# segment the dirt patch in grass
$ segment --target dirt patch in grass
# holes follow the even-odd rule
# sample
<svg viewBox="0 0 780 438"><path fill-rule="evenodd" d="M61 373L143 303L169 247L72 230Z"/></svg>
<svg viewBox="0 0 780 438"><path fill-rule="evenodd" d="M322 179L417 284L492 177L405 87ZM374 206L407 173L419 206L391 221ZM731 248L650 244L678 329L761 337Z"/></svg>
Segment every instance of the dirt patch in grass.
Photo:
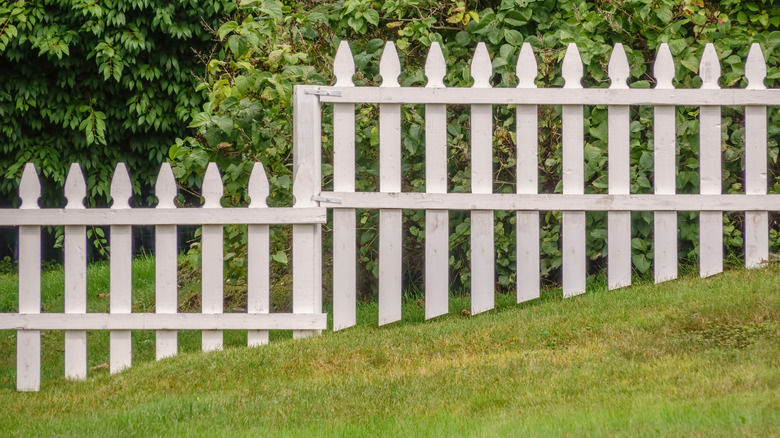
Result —
<svg viewBox="0 0 780 438"><path fill-rule="evenodd" d="M685 329L677 333L676 341L681 345L696 349L743 349L755 343L765 337L777 335L771 324L767 323L751 323L739 325L737 324L712 324L700 327Z"/></svg>

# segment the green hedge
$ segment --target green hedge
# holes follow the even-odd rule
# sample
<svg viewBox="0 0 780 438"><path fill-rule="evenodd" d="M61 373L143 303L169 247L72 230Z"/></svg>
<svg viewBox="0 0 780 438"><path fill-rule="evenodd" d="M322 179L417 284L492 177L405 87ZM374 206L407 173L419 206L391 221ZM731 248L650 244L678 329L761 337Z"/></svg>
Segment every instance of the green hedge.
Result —
<svg viewBox="0 0 780 438"><path fill-rule="evenodd" d="M158 169L175 137L186 135L191 113L203 104L203 94L195 89L197 74L203 75L202 57L208 57L214 44L209 28L218 28L222 15L235 10L235 4L228 0L201 2L185 0L16 0L0 4L0 117L3 121L0 127L0 201L14 204L21 169L26 161L35 163L44 181L45 204L61 203L64 180L70 162L80 162L88 181L90 205L106 204L114 165L121 161L127 163L137 194L147 195ZM149 202L142 196L137 203Z"/></svg>

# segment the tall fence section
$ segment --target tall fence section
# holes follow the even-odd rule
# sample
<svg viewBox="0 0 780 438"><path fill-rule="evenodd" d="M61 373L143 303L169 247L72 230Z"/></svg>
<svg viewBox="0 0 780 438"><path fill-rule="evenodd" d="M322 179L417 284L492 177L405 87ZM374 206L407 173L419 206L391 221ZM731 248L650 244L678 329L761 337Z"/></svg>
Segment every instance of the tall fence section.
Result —
<svg viewBox="0 0 780 438"><path fill-rule="evenodd" d="M448 312L448 210L470 211L471 312L475 314L493 308L495 287L494 210L516 210L517 302L540 297L540 256L539 211L562 211L562 285L564 298L583 293L586 287L586 211L608 211L608 284L611 289L631 285L631 211L654 211L654 272L656 283L677 277L677 211L700 211L700 271L702 278L723 271L723 211L745 211L745 265L756 268L768 259L768 212L780 208L780 195L767 195L767 106L780 105L780 89L765 89L766 65L759 45L753 43L745 64L746 89L721 89L718 84L721 69L714 45L707 44L699 67L701 89L674 89L675 65L668 45L660 45L654 67L655 89L630 89L627 84L630 68L622 44L615 45L608 66L610 88L586 89L582 88L583 66L576 44L569 45L562 62L563 88L536 88L537 64L529 43L523 45L517 60L517 88L491 88L492 64L484 43L478 44L471 64L472 88L448 88L442 82L447 70L439 44L432 43L425 67L426 87L399 87L400 62L392 41L387 43L380 61L381 87L355 87L352 81L355 69L348 43L342 41L334 63L335 87L304 87L311 107L333 104L334 126L333 192L322 192L322 204L333 210L333 325L336 330L355 325L356 230L355 209L379 209L379 325L401 319L402 282L401 209L425 209L425 312L428 319ZM562 105L562 194L538 194L538 131L537 110L539 105ZM584 194L584 129L583 106L608 105L608 194ZM401 108L405 104L425 104L425 193L401 193ZM630 194L630 106L654 106L654 194ZM721 106L745 106L745 194L721 194ZM355 105L379 104L379 192L355 192ZM676 194L676 149L675 106L699 106L700 194ZM470 132L471 193L447 193L447 105L470 105ZM493 193L493 105L516 105L516 194ZM320 125L310 125L311 137L320 136Z"/></svg>
<svg viewBox="0 0 780 438"><path fill-rule="evenodd" d="M157 358L177 353L177 329L203 329L203 350L221 349L223 329L247 329L249 346L267 343L269 329L291 329L299 338L327 328L322 308L321 224L326 221L326 209L333 209L333 330L345 329L356 324L356 209L379 209L379 325L401 319L402 289L402 209L425 209L425 315L429 319L449 312L449 210L470 211L471 305L474 314L494 308L494 210L516 211L517 302L540 297L540 211L562 211L562 285L565 298L583 293L586 287L586 211L608 211L608 282L610 289L631 285L631 211L654 211L654 266L656 283L677 277L677 211L700 211L700 274L704 277L723 271L723 211L745 211L745 265L759 267L768 259L768 211L780 211L780 195L767 194L767 106L780 105L780 89L765 89L766 65L758 44L752 45L745 65L746 89L720 89L720 66L713 44L706 45L699 69L701 89L674 89L675 64L668 46L661 44L654 67L655 89L628 88L629 66L622 44L615 45L609 64L610 88L583 89L583 67L576 45L570 43L562 63L563 88L536 88L537 65L530 45L524 43L517 61L518 88L491 88L492 64L484 43L478 45L471 64L472 88L447 88L443 81L447 69L439 44L433 43L426 62L427 87L400 87L400 61L392 41L386 44L380 63L381 87L354 87L354 62L347 42L342 42L335 58L335 86L296 86L294 96L294 208L267 208L268 183L262 165L256 164L248 187L251 203L248 208L222 208L219 201L224 189L216 165L210 164L203 185L204 206L196 209L175 209L176 182L168 164L162 166L156 186L157 208L129 208L130 180L123 165L118 165L111 188L112 208L84 208L85 184L80 168L73 164L65 185L66 208L39 209L40 185L33 165L26 166L20 186L21 208L0 212L0 226L19 226L19 314L0 314L0 330L18 330L17 389L38 390L40 383L40 330L65 330L65 375L73 380L86 378L86 329L110 330L110 368L113 373L131 365L131 330L156 330ZM203 269L202 314L177 314L176 225L202 225ZM248 306L246 314L223 314L223 226L227 224L248 224ZM156 226L156 313L131 313L131 228L134 224ZM269 314L269 224L293 224L293 314ZM41 314L40 226L65 226L65 314ZM584 105L608 105L608 194L584 194ZM538 105L562 105L562 194L538 193ZM405 104L425 104L425 193L401 192L401 106ZM630 106L654 106L654 194L630 194ZM699 106L700 194L676 194L675 106ZM745 106L745 195L721 193L721 106ZM379 104L379 192L355 192L355 105ZM110 314L86 312L86 225L110 226ZM470 105L471 193L447 193L447 105ZM516 107L517 181L514 195L493 192L493 105L512 105ZM322 191L322 106L333 105L333 191Z"/></svg>

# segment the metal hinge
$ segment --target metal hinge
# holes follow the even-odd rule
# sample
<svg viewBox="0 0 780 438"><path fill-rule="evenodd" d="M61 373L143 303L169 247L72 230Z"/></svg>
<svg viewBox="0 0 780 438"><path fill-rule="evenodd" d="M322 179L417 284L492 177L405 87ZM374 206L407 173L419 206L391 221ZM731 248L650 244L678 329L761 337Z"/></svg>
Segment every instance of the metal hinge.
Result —
<svg viewBox="0 0 780 438"><path fill-rule="evenodd" d="M330 197L314 196L310 199L313 201L319 202L323 202L335 204L341 204L342 202L341 198Z"/></svg>
<svg viewBox="0 0 780 438"><path fill-rule="evenodd" d="M307 89L303 92L308 95L329 96L340 97L342 96L342 92L338 91L329 91L318 89Z"/></svg>

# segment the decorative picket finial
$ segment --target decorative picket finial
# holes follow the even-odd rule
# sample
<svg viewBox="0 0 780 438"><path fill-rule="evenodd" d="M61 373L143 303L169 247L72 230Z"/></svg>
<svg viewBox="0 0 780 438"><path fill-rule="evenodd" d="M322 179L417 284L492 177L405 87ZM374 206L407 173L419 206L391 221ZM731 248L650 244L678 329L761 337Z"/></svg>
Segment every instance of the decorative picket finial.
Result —
<svg viewBox="0 0 780 438"><path fill-rule="evenodd" d="M41 184L35 167L33 163L26 163L21 179L19 189L19 197L21 198L22 202L20 209L35 209L39 208L38 201L41 195Z"/></svg>
<svg viewBox="0 0 780 438"><path fill-rule="evenodd" d="M582 88L581 82L583 75L583 64L577 47L575 43L570 43L563 59L562 68L562 75L565 81L564 88Z"/></svg>
<svg viewBox="0 0 780 438"><path fill-rule="evenodd" d="M202 186L202 195L204 199L203 208L221 208L221 199L224 194L224 189L221 177L216 163L210 162L208 165L204 178Z"/></svg>
<svg viewBox="0 0 780 438"><path fill-rule="evenodd" d="M113 200L112 208L117 209L123 209L130 208L128 200L132 195L132 184L128 172L124 163L117 163L113 176L110 189L110 193Z"/></svg>
<svg viewBox="0 0 780 438"><path fill-rule="evenodd" d="M443 79L446 74L446 63L440 46L438 42L434 41L429 50L425 66L425 74L428 80L426 87L431 88L441 88L445 87Z"/></svg>
<svg viewBox="0 0 780 438"><path fill-rule="evenodd" d="M630 74L630 68L624 48L622 43L615 43L608 66L608 74L611 81L610 89L628 89L627 80Z"/></svg>
<svg viewBox="0 0 780 438"><path fill-rule="evenodd" d="M699 75L702 81L701 89L719 89L718 80L721 74L721 68L714 45L712 43L708 43L705 47L699 69Z"/></svg>
<svg viewBox="0 0 780 438"><path fill-rule="evenodd" d="M518 81L517 88L536 88L535 79L538 73L538 69L537 62L530 43L524 42L519 54L516 66L516 74Z"/></svg>
<svg viewBox="0 0 780 438"><path fill-rule="evenodd" d="M488 51L484 42L480 42L477 46L471 64L471 76L474 80L473 88L491 88L490 80L493 74L492 65Z"/></svg>
<svg viewBox="0 0 780 438"><path fill-rule="evenodd" d="M64 189L64 194L68 201L65 207L67 209L77 209L84 208L83 200L86 196L86 185L84 177L80 167L78 163L72 163L69 169L66 179Z"/></svg>
<svg viewBox="0 0 780 438"><path fill-rule="evenodd" d="M163 163L159 171L155 186L155 194L158 199L158 203L157 208L176 208L174 201L177 194L177 186L171 167L169 163Z"/></svg>
<svg viewBox="0 0 780 438"><path fill-rule="evenodd" d="M766 63L761 49L758 43L753 43L748 54L745 65L745 77L748 82L747 89L765 89L766 87L764 83L767 73Z"/></svg>
<svg viewBox="0 0 780 438"><path fill-rule="evenodd" d="M675 76L675 69L673 57L669 47L667 43L662 43L659 47L654 66L654 76L656 80L656 89L673 89L674 87L672 82Z"/></svg>
<svg viewBox="0 0 780 438"><path fill-rule="evenodd" d="M380 75L382 78L382 82L381 87L399 87L398 78L401 72L400 62L396 48L392 41L387 41L380 60Z"/></svg>
<svg viewBox="0 0 780 438"><path fill-rule="evenodd" d="M263 165L259 162L255 162L248 183L248 194L250 198L249 208L260 208L267 207L267 203L266 200L270 193L269 183Z"/></svg>
<svg viewBox="0 0 780 438"><path fill-rule="evenodd" d="M353 79L355 72L355 66L354 61L349 44L346 40L342 40L338 48L334 61L334 74L336 78L335 86L354 86Z"/></svg>
<svg viewBox="0 0 780 438"><path fill-rule="evenodd" d="M312 176L308 170L307 172L308 167L305 162L298 162L298 169L295 173L293 179L293 188L294 206L305 206L311 203L311 194L313 193L314 183Z"/></svg>

